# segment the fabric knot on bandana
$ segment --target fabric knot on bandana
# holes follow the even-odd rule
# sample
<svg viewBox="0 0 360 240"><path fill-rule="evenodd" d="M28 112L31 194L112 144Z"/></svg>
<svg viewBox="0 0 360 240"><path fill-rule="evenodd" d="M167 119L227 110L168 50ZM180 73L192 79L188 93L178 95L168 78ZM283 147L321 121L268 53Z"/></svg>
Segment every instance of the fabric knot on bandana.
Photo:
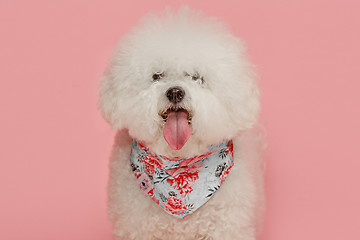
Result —
<svg viewBox="0 0 360 240"><path fill-rule="evenodd" d="M136 178L137 183L144 194L149 196L162 208L168 213L178 218L182 218L192 213L208 201L222 185L233 165L233 144L232 140L224 142L218 145L213 145L209 147L209 151L201 155L197 155L190 158L170 158L152 153L144 146L140 143L134 140L132 146L130 157L130 162L132 170Z"/></svg>

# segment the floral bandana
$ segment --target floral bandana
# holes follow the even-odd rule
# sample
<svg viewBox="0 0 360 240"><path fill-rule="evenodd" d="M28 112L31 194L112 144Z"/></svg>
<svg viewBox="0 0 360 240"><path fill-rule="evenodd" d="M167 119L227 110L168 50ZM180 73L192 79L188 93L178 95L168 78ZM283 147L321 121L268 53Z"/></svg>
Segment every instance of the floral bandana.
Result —
<svg viewBox="0 0 360 240"><path fill-rule="evenodd" d="M137 183L145 195L149 195L156 203L168 213L178 218L182 218L190 214L199 208L211 198L223 183L233 165L233 145L232 140L224 142L218 145L213 145L209 147L209 151L201 155L198 155L191 158L169 158L159 155L153 153L147 148L140 143L134 140L132 146L130 157L130 162L133 173L137 179Z"/></svg>

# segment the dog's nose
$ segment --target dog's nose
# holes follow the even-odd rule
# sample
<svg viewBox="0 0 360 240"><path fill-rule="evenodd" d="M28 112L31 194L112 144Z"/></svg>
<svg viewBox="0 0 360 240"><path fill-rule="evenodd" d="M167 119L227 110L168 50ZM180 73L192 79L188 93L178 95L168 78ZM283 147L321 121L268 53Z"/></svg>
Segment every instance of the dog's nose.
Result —
<svg viewBox="0 0 360 240"><path fill-rule="evenodd" d="M175 103L179 103L177 102L181 102L185 95L185 91L180 87L176 86L178 87L173 87L167 90L166 95L170 102Z"/></svg>

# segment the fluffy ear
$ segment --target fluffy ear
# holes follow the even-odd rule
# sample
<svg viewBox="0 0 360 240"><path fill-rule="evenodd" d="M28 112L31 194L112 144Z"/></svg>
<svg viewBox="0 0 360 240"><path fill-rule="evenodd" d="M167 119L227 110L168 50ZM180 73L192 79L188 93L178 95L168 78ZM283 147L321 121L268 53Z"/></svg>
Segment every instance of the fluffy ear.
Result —
<svg viewBox="0 0 360 240"><path fill-rule="evenodd" d="M242 95L238 103L239 119L242 121L239 124L240 128L240 132L254 127L257 122L260 109L259 96L260 95L257 84L256 79L256 74L252 71L252 67L248 66L246 73L242 77L242 84L239 89L242 89L241 94Z"/></svg>
<svg viewBox="0 0 360 240"><path fill-rule="evenodd" d="M120 129L124 128L123 123L121 123L119 116L119 98L117 93L116 95L116 83L110 71L111 67L110 65L104 73L100 81L99 86L99 93L98 91L99 96L98 107L101 111L103 116L110 125L115 129Z"/></svg>
<svg viewBox="0 0 360 240"><path fill-rule="evenodd" d="M242 130L251 129L257 122L260 109L260 95L259 90L257 84L257 75L255 70L255 66L250 62L248 58L246 49L245 44L242 39L238 39L237 42L238 53L237 56L240 73L237 77L240 84L237 89L239 97L238 101L238 110L240 114L242 121Z"/></svg>
<svg viewBox="0 0 360 240"><path fill-rule="evenodd" d="M255 80L253 79L252 79L249 84L250 85L248 90L245 95L244 102L244 108L240 110L242 110L242 115L245 123L247 123L248 124L244 124L244 128L247 129L254 127L258 120L259 110L260 112L259 94L260 96L259 91Z"/></svg>
<svg viewBox="0 0 360 240"><path fill-rule="evenodd" d="M221 99L223 99L227 107L229 116L236 125L231 129L236 129L240 132L242 132L252 128L257 122L260 108L259 97L259 92L257 84L257 75L255 71L255 67L248 59L246 51L245 44L242 40L235 37L231 37L226 45L227 47L228 62L223 68L218 67L217 69L220 74L219 80L224 79L225 84L216 88L222 89L222 94Z"/></svg>

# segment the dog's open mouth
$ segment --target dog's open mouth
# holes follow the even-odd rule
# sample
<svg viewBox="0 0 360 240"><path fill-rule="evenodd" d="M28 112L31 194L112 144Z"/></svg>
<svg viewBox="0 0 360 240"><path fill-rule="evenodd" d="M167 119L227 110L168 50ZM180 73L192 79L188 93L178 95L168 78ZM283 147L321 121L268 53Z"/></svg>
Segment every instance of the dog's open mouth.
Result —
<svg viewBox="0 0 360 240"><path fill-rule="evenodd" d="M163 112L159 114L165 122L165 126L163 132L164 137L166 141L172 149L177 150L181 149L185 144L188 140L191 134L191 130L190 128L192 117L191 113L187 110L183 108L179 107L171 107Z"/></svg>
<svg viewBox="0 0 360 240"><path fill-rule="evenodd" d="M164 111L159 113L159 114L162 118L166 124L169 114L171 114L171 112L185 112L187 115L187 120L189 125L190 125L192 120L192 116L191 112L185 109L186 108L178 107L170 107L170 108Z"/></svg>

